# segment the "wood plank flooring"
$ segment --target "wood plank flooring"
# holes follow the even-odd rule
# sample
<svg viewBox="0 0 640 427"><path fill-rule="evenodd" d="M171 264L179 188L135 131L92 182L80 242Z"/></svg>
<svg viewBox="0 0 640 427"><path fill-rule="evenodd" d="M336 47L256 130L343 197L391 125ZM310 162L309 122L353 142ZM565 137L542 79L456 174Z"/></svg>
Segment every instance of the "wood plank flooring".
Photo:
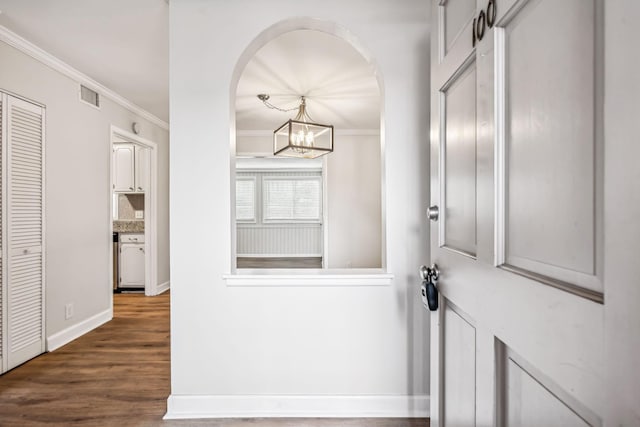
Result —
<svg viewBox="0 0 640 427"><path fill-rule="evenodd" d="M278 419L188 420L162 421L166 408L166 399L170 392L169 309L169 293L154 297L146 297L140 294L114 294L114 320L55 351L36 358L0 377L0 426L137 426L144 426L279 427L424 427L429 425L426 419Z"/></svg>
<svg viewBox="0 0 640 427"><path fill-rule="evenodd" d="M237 268L322 268L322 257L237 257Z"/></svg>

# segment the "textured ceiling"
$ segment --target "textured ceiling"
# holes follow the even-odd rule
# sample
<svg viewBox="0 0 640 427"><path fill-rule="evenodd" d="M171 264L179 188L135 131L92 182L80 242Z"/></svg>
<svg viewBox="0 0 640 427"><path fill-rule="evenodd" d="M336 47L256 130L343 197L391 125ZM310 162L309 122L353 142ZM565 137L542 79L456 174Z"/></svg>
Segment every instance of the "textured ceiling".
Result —
<svg viewBox="0 0 640 427"><path fill-rule="evenodd" d="M262 93L269 94L271 103L281 108L289 109L298 106L301 94L307 98L307 112L315 122L334 125L335 129L378 129L380 121L380 101L379 90L373 67L352 47L340 38L319 31L299 30L283 34L264 45L248 63L239 80L236 103L236 125L238 130L272 130L294 116L296 111L286 113L266 108L255 95Z"/></svg>
<svg viewBox="0 0 640 427"><path fill-rule="evenodd" d="M169 120L168 69L169 50L168 29L169 6L164 0L0 0L0 24L14 32L134 103L165 121Z"/></svg>

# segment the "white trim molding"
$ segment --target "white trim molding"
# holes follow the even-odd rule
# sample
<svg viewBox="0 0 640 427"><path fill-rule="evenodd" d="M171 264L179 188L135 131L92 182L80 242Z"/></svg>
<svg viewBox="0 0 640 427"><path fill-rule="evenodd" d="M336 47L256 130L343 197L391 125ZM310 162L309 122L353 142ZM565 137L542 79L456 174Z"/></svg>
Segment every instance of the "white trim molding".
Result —
<svg viewBox="0 0 640 427"><path fill-rule="evenodd" d="M113 310L110 308L86 319L59 332L51 336L46 338L47 345L46 347L49 352L53 351L63 346L85 334L95 329L113 319Z"/></svg>
<svg viewBox="0 0 640 427"><path fill-rule="evenodd" d="M299 417L328 418L426 418L430 415L430 399L428 395L408 396L393 395L369 396L354 395L317 396L249 395L172 395L167 400L167 412L163 419L226 418L295 418Z"/></svg>
<svg viewBox="0 0 640 427"><path fill-rule="evenodd" d="M166 281L166 282L157 285L156 292L157 292L156 295L159 295L169 290L170 288L170 281Z"/></svg>
<svg viewBox="0 0 640 427"><path fill-rule="evenodd" d="M252 270L253 274L232 274L224 275L223 278L228 286L248 287L255 286L288 287L295 286L322 286L326 287L337 286L388 286L392 284L394 278L393 274L386 273L374 274L264 274L256 273L256 270Z"/></svg>
<svg viewBox="0 0 640 427"><path fill-rule="evenodd" d="M150 296L154 296L159 294L157 287L157 254L158 250L157 243L158 199L158 144L154 142L112 125L111 127L110 148L110 154L113 150L113 147L117 140L123 140L129 143L143 146L150 150L150 177L149 188L145 192L145 233L145 253L150 255L145 255L145 270L147 273L145 279L145 295ZM109 204L113 203L112 191L113 185L113 177L111 174L109 188ZM113 227L113 223L110 212L109 219L109 236L112 235ZM113 167L113 156L109 160L111 171Z"/></svg>
<svg viewBox="0 0 640 427"><path fill-rule="evenodd" d="M5 27L0 24L0 41L4 42L77 82L97 92L102 96L109 99L154 124L165 130L169 130L169 124L163 120L96 81L64 62Z"/></svg>

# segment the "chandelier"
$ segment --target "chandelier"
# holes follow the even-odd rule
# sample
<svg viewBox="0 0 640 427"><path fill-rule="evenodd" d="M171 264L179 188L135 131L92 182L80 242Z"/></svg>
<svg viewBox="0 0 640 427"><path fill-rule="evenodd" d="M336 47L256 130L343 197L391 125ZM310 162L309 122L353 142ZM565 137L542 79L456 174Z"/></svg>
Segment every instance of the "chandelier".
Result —
<svg viewBox="0 0 640 427"><path fill-rule="evenodd" d="M294 118L289 120L274 131L273 144L273 152L274 156L294 157L311 159L316 158L329 153L333 151L333 126L314 123L307 112L306 107L306 100L304 96L301 96L297 114ZM269 95L259 93L258 98L269 108L276 109L283 112L292 111L296 108L287 110L279 108L268 102Z"/></svg>

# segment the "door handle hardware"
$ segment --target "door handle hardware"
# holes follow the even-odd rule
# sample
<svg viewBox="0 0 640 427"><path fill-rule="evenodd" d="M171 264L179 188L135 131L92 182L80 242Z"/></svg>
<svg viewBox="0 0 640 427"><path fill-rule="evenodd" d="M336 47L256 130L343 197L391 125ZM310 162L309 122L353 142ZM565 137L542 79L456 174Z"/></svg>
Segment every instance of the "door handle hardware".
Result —
<svg viewBox="0 0 640 427"><path fill-rule="evenodd" d="M437 264L433 263L431 267L427 269L431 277L431 280L435 282L439 279L440 273L439 269Z"/></svg>
<svg viewBox="0 0 640 427"><path fill-rule="evenodd" d="M428 219L435 222L438 221L439 217L439 207L436 205L432 205L434 206L430 206L427 210L427 215Z"/></svg>
<svg viewBox="0 0 640 427"><path fill-rule="evenodd" d="M424 265L420 267L420 274L423 280L421 286L421 294L424 305L428 307L430 311L436 311L438 308L438 301L439 299L437 287L437 283L440 273L437 264L434 264L428 268Z"/></svg>

